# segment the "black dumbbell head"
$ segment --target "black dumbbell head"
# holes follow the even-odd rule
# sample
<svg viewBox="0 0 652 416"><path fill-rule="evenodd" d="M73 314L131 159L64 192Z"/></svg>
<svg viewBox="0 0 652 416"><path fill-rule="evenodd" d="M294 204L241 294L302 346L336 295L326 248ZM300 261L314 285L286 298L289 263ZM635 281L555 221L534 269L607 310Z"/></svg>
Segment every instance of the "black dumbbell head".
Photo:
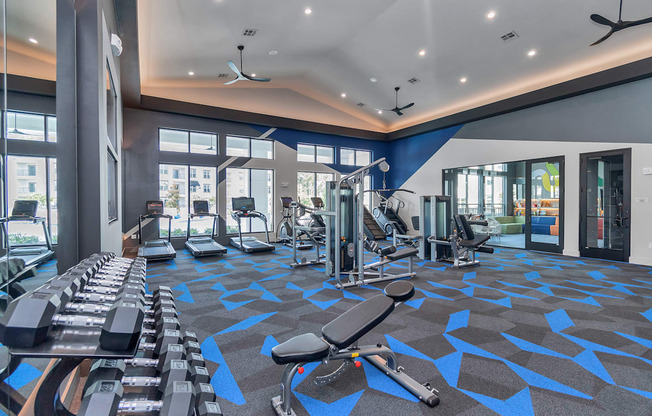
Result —
<svg viewBox="0 0 652 416"><path fill-rule="evenodd" d="M118 301L112 305L110 310L106 313L106 320L103 326L100 338L100 344L102 348L112 351L125 351L136 347L141 336L141 332L144 318L144 312L141 305L136 302L122 301Z"/></svg>
<svg viewBox="0 0 652 416"><path fill-rule="evenodd" d="M185 331L183 336L184 342L187 341L191 341L198 342L197 334L195 332L189 331Z"/></svg>
<svg viewBox="0 0 652 416"><path fill-rule="evenodd" d="M69 288L74 294L84 288L85 282L82 282L79 277L76 277L68 274L64 274L60 276L56 276L47 283L49 286L57 288Z"/></svg>
<svg viewBox="0 0 652 416"><path fill-rule="evenodd" d="M32 347L38 345L46 339L50 330L53 316L57 313L61 305L60 299L56 294L50 293L42 293L35 292L21 296L10 303L5 313L0 321L0 341L5 345L15 347Z"/></svg>
<svg viewBox="0 0 652 416"><path fill-rule="evenodd" d="M163 371L163 369L167 363L173 360L185 360L186 356L185 349L182 344L168 344L165 350L162 351L158 356L158 363L157 368L159 373Z"/></svg>
<svg viewBox="0 0 652 416"><path fill-rule="evenodd" d="M191 382L184 381L176 381L172 383L172 388L165 391L163 398L163 403L160 412L160 416L193 416L194 412L195 398L194 388Z"/></svg>
<svg viewBox="0 0 652 416"><path fill-rule="evenodd" d="M46 284L34 290L34 292L55 294L60 298L61 304L65 304L69 302L73 297L73 290L69 287L56 287Z"/></svg>
<svg viewBox="0 0 652 416"><path fill-rule="evenodd" d="M167 329L178 330L180 330L180 324L177 318L164 317L160 319L162 320L157 321L155 327L156 331L160 333L161 332Z"/></svg>
<svg viewBox="0 0 652 416"><path fill-rule="evenodd" d="M157 308L159 309L154 308L154 318L157 322L165 317L172 318L177 318L178 314L177 313L176 307L172 307L166 306L165 307Z"/></svg>
<svg viewBox="0 0 652 416"><path fill-rule="evenodd" d="M202 367L205 366L205 360L202 354L198 353L191 353L187 355L187 359L191 367L198 366Z"/></svg>
<svg viewBox="0 0 652 416"><path fill-rule="evenodd" d="M176 381L190 381L191 375L187 360L171 360L165 364L160 375L161 381L158 387L159 392L163 394L168 390L172 388L172 383Z"/></svg>
<svg viewBox="0 0 652 416"><path fill-rule="evenodd" d="M180 331L176 330L165 330L158 335L156 342L156 352L159 353L167 349L168 344L181 344L182 342L180 335Z"/></svg>
<svg viewBox="0 0 652 416"><path fill-rule="evenodd" d="M199 383L195 385L196 397L196 408L199 408L203 402L216 402L216 395L214 389L212 385L208 383Z"/></svg>
<svg viewBox="0 0 652 416"><path fill-rule="evenodd" d="M210 383L210 375L206 367L199 366L195 366L190 369L191 376L191 380L195 386L201 383Z"/></svg>
<svg viewBox="0 0 652 416"><path fill-rule="evenodd" d="M123 360L115 359L101 359L95 361L91 367L87 379L84 391L87 391L96 382L102 380L115 380L120 381L125 373L126 367Z"/></svg>
<svg viewBox="0 0 652 416"><path fill-rule="evenodd" d="M197 416L224 416L219 405L217 402L202 402L197 409Z"/></svg>
<svg viewBox="0 0 652 416"><path fill-rule="evenodd" d="M96 381L87 391L83 398L80 409L77 413L78 416L113 416L117 414L120 402L124 391L120 381Z"/></svg>
<svg viewBox="0 0 652 416"><path fill-rule="evenodd" d="M184 345L188 354L193 352L197 353L201 353L201 346L198 342L187 339L184 341Z"/></svg>

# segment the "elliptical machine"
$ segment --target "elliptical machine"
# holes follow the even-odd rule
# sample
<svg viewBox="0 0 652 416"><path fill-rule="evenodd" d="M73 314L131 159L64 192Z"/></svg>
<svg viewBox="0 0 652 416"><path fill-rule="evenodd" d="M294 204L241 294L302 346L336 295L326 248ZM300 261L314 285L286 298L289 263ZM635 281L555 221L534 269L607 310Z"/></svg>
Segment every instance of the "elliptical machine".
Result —
<svg viewBox="0 0 652 416"><path fill-rule="evenodd" d="M293 230L296 223L293 223L293 209L291 205L293 201L291 197L285 196L280 197L282 205L282 218L277 227L277 240L290 248L295 247L299 250L309 250L313 248L313 244L309 241L303 238L305 236L303 232L298 232L294 244L293 241ZM299 204L300 211L297 218L299 218L305 214L305 210L301 204Z"/></svg>

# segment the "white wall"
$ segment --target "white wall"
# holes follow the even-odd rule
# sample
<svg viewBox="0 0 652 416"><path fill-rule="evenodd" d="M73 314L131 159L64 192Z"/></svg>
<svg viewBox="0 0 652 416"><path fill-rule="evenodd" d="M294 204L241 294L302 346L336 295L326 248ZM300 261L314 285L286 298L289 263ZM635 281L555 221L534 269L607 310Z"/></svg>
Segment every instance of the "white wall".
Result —
<svg viewBox="0 0 652 416"><path fill-rule="evenodd" d="M402 187L415 191L414 195L408 194L404 196L406 207L401 216L407 221L412 215L418 215L420 195L442 195L442 169L479 165L555 156L565 156L565 196L564 255L579 256L579 183L580 175L579 166L581 153L627 148L632 148L632 201L631 224L631 251L630 262L639 264L652 265L652 175L643 175L643 168L648 167L652 168L652 144L640 144L614 143L501 140L494 140L453 138L425 163Z"/></svg>

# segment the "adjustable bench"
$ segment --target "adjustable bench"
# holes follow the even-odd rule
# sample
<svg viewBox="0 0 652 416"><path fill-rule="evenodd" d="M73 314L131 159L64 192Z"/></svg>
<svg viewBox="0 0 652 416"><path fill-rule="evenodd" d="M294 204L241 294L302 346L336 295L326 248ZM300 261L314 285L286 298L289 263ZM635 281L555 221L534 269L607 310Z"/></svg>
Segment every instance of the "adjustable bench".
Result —
<svg viewBox="0 0 652 416"><path fill-rule="evenodd" d="M277 364L285 366L281 381L281 395L272 399L272 406L278 416L291 416L296 415L291 407L291 383L296 372L303 373L303 367L306 363L320 361L326 364L332 360L344 360L341 366L331 374L315 378L315 383L319 385L326 384L339 376L348 365L354 362L354 358L361 357L365 359L432 408L439 403L438 392L427 384L420 384L404 373L402 368L398 366L396 354L388 347L380 344L369 346L358 346L357 341L387 317L394 309L396 304L410 299L414 294L414 286L409 281L401 280L389 284L384 291L384 295L379 295L363 301L323 327L321 338L312 333L302 334L272 348L271 354L273 359ZM360 366L361 362L355 362L356 367Z"/></svg>

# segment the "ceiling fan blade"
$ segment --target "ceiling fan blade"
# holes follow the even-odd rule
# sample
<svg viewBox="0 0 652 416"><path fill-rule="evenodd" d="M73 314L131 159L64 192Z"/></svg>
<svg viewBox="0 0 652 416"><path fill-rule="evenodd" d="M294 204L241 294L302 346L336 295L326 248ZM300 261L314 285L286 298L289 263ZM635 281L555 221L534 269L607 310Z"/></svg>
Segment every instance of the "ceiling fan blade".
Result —
<svg viewBox="0 0 652 416"><path fill-rule="evenodd" d="M652 17L644 19L642 19L641 20L624 22L623 29L649 23L652 23Z"/></svg>
<svg viewBox="0 0 652 416"><path fill-rule="evenodd" d="M594 46L601 43L610 37L616 31L613 29L603 37L597 41L591 44L590 46Z"/></svg>
<svg viewBox="0 0 652 416"><path fill-rule="evenodd" d="M227 63L233 72L235 72L239 79L240 78L241 78L242 73L240 71L237 67L233 62L229 60Z"/></svg>
<svg viewBox="0 0 652 416"><path fill-rule="evenodd" d="M230 85L235 83L243 79L239 77L231 81L225 83L222 85Z"/></svg>
<svg viewBox="0 0 652 416"><path fill-rule="evenodd" d="M271 78L265 78L253 77L249 75L242 73L243 77L251 81L263 82L267 82L271 81Z"/></svg>
<svg viewBox="0 0 652 416"><path fill-rule="evenodd" d="M415 103L411 103L409 104L404 106L400 108L399 107L399 111L409 108L415 105L413 104Z"/></svg>
<svg viewBox="0 0 652 416"><path fill-rule="evenodd" d="M604 17L600 15L596 14L592 14L590 17L593 21L599 24L609 26L613 28L615 25L615 23Z"/></svg>
<svg viewBox="0 0 652 416"><path fill-rule="evenodd" d="M404 114L399 110L395 111L395 112L398 116L402 116Z"/></svg>

